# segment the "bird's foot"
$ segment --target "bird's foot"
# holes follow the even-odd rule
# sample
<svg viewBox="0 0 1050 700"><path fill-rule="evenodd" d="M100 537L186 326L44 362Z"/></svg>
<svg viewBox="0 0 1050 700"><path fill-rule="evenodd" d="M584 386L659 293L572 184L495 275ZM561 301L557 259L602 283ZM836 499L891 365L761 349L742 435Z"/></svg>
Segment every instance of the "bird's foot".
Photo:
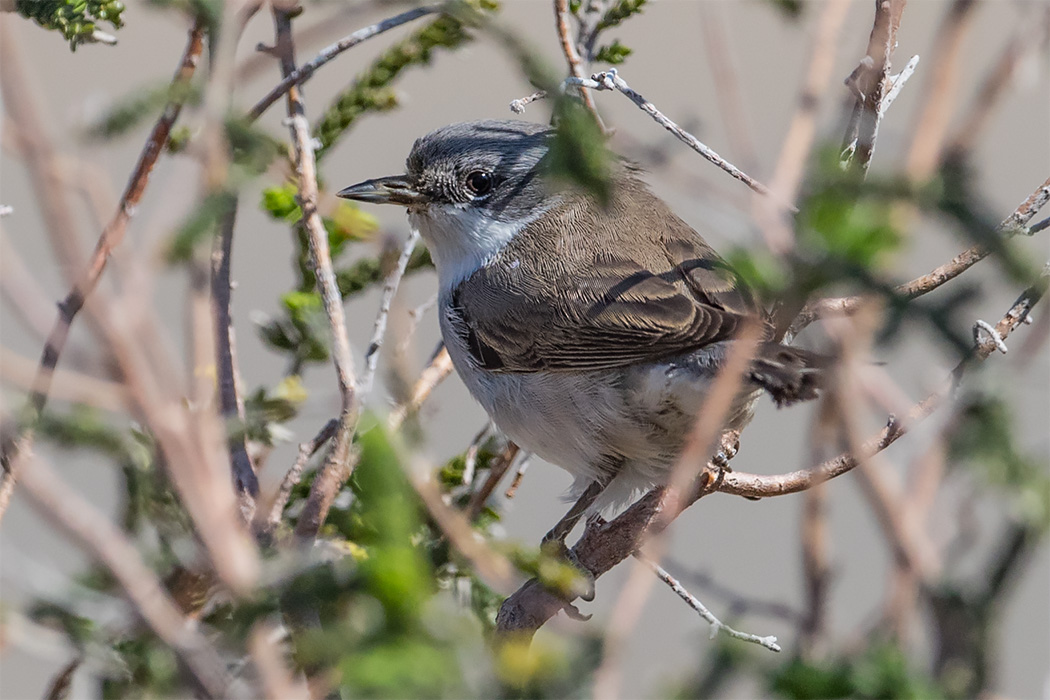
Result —
<svg viewBox="0 0 1050 700"><path fill-rule="evenodd" d="M563 539L545 538L541 545L541 557L539 566L538 577L543 585L568 601L578 597L586 601L593 601L595 594L595 578L593 573L582 564L572 549L568 547Z"/></svg>
<svg viewBox="0 0 1050 700"><path fill-rule="evenodd" d="M740 446L739 439L739 431L734 430L724 431L721 437L719 450L712 458L712 463L717 467L724 471L731 471L730 462L737 454Z"/></svg>

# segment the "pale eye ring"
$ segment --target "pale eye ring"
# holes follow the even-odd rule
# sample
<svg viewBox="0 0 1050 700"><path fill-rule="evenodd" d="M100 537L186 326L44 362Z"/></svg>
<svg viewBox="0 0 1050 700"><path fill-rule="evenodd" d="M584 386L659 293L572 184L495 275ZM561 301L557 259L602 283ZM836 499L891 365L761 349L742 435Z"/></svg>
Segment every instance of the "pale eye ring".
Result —
<svg viewBox="0 0 1050 700"><path fill-rule="evenodd" d="M483 195L487 193L491 190L494 183L494 179L491 173L484 171L473 171L466 176L465 181L468 188L476 195Z"/></svg>

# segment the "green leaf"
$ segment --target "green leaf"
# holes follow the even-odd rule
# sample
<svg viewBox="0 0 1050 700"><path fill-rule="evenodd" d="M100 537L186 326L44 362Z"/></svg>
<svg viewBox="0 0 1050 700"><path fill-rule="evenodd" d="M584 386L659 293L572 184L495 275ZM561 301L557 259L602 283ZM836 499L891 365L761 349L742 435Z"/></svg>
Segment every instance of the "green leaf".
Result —
<svg viewBox="0 0 1050 700"><path fill-rule="evenodd" d="M608 63L612 65L619 65L623 63L627 57L632 53L632 49L621 44L619 40L614 40L611 44L603 46L599 49L595 57L597 61Z"/></svg>
<svg viewBox="0 0 1050 700"><path fill-rule="evenodd" d="M598 23L597 28L599 32L618 25L633 15L641 12L647 1L648 0L620 0L610 7L602 18Z"/></svg>
<svg viewBox="0 0 1050 700"><path fill-rule="evenodd" d="M107 21L115 30L124 26L121 15L125 8L123 4L117 0L15 0L14 8L22 16L35 22L46 29L59 32L68 41L71 50L75 51L79 44L93 41L97 21Z"/></svg>
<svg viewBox="0 0 1050 700"><path fill-rule="evenodd" d="M611 165L613 156L607 148L600 128L592 117L578 101L570 98L562 98L557 101L555 109L556 119L555 134L545 161L548 172L552 177L580 187L594 196L604 205L608 203L612 194Z"/></svg>

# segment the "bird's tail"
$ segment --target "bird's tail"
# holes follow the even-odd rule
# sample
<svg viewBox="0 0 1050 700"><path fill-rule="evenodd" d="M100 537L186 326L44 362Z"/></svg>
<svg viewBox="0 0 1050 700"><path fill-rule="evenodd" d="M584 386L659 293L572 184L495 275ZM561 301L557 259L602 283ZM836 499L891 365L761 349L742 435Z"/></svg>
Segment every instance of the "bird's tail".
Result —
<svg viewBox="0 0 1050 700"><path fill-rule="evenodd" d="M809 351L772 342L768 342L761 345L749 371L749 378L759 385L770 394L778 406L785 406L798 402L817 398L819 390L823 384L825 371L830 364L830 358Z"/></svg>

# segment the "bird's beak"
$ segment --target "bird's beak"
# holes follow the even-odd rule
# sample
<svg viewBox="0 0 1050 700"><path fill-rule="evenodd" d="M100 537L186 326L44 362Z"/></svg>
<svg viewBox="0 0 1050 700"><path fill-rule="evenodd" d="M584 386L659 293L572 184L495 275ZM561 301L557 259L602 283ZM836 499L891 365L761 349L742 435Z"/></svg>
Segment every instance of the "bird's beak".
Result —
<svg viewBox="0 0 1050 700"><path fill-rule="evenodd" d="M337 193L338 197L373 203L395 204L409 206L424 204L430 201L430 197L416 189L407 175L399 175L368 180L346 188Z"/></svg>

